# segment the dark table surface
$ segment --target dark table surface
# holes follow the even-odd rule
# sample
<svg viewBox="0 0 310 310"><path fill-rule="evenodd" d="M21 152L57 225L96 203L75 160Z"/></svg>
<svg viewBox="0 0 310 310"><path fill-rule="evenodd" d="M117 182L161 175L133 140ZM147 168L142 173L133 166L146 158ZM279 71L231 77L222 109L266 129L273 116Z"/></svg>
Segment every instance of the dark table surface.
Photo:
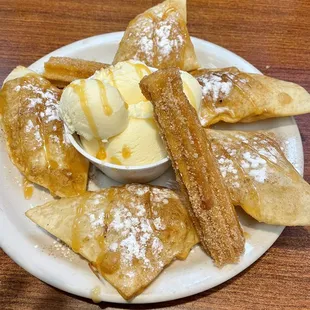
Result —
<svg viewBox="0 0 310 310"><path fill-rule="evenodd" d="M0 309L153 309L157 307L164 309L227 309L231 310L252 309L310 309L310 227L293 227L286 228L280 237L266 254L245 271L231 280L213 289L188 298L154 305L119 305L106 303L94 304L87 300L60 291L40 281L16 265L5 253L0 250ZM278 78L298 83L310 91L310 62L309 58L310 18L310 0L254 0L223 0L211 1L193 0L188 2L188 26L191 35L216 43L242 56L265 74ZM124 30L131 19L159 1L90 0L86 1L74 0L53 1L41 0L1 0L0 5L0 82L16 66L20 64L27 66L44 55L60 47L80 39L98 34ZM303 141L305 157L305 179L310 182L310 115L296 117Z"/></svg>

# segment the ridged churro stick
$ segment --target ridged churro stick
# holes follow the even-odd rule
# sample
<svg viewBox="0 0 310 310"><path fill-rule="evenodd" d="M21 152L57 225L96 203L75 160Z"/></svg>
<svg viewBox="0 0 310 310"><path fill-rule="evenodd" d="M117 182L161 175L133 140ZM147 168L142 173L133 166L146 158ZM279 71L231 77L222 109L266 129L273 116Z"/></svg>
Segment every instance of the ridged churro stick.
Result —
<svg viewBox="0 0 310 310"><path fill-rule="evenodd" d="M89 77L102 68L108 67L109 65L103 63L92 61L85 60L66 57L51 57L44 65L45 70L44 73L44 77L49 80L55 85L61 88L69 84L73 81L77 79L84 79Z"/></svg>
<svg viewBox="0 0 310 310"><path fill-rule="evenodd" d="M182 193L189 202L189 210L203 246L214 260L216 265L221 266L225 264L237 262L244 249L244 237L235 210L223 181L215 159L211 151L211 145L204 130L201 126L195 110L189 103L183 91L179 70L174 68L160 70L144 78L139 85L145 97L153 103L156 120L170 156Z"/></svg>

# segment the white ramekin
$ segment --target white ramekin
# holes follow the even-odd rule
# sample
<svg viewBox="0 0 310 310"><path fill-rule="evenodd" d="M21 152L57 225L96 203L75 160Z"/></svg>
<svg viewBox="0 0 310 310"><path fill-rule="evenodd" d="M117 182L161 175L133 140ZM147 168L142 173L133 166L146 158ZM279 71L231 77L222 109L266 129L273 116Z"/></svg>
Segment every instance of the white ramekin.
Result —
<svg viewBox="0 0 310 310"><path fill-rule="evenodd" d="M71 134L67 132L67 136L71 143L76 149L80 153L105 174L112 179L118 182L123 183L146 183L151 181L157 178L163 174L171 165L170 161L168 157L166 157L159 161L152 164L140 166L125 166L117 165L101 161L93 156L86 152L82 146L78 134Z"/></svg>

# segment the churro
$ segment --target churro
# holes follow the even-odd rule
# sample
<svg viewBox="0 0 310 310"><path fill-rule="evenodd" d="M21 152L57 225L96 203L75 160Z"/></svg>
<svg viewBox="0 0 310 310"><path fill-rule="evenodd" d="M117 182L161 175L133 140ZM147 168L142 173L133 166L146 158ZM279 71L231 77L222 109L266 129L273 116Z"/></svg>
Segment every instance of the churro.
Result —
<svg viewBox="0 0 310 310"><path fill-rule="evenodd" d="M189 210L204 249L209 253L214 260L216 265L221 266L225 264L237 262L244 249L244 237L235 210L223 181L215 159L212 153L210 143L206 134L200 124L195 110L189 103L183 91L179 70L173 68L160 70L146 77L139 83L145 97L153 103L155 117L172 162L182 194L189 202Z"/></svg>
<svg viewBox="0 0 310 310"><path fill-rule="evenodd" d="M64 87L73 81L77 79L84 79L89 77L102 68L108 67L109 65L103 63L92 61L85 60L66 57L51 57L44 65L45 70L43 76L50 81L55 85L60 88Z"/></svg>

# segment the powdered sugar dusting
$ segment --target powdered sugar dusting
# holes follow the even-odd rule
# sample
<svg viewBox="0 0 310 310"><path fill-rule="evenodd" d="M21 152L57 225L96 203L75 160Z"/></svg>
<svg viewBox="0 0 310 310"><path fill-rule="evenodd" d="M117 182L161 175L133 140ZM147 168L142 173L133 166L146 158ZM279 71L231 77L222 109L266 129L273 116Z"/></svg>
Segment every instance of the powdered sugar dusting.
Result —
<svg viewBox="0 0 310 310"><path fill-rule="evenodd" d="M101 209L100 209L96 212L91 213L87 213L85 214L89 217L89 221L92 228L94 229L98 227L102 227L104 224L104 216L105 214L103 210Z"/></svg>
<svg viewBox="0 0 310 310"><path fill-rule="evenodd" d="M180 53L173 53L182 49L185 43L183 36L179 32L179 20L180 16L179 13L173 10L165 15L164 17L162 9L153 9L153 11L148 13L145 17L144 15L139 16L135 22L133 29L129 32L128 36L130 37L135 36L135 45L137 48L137 52L132 58L135 60L145 61L149 64L153 64L155 57L157 62L161 62L173 54L178 56L175 57L180 57ZM141 31L136 31L137 27Z"/></svg>
<svg viewBox="0 0 310 310"><path fill-rule="evenodd" d="M266 178L266 160L257 155L254 155L249 152L244 152L243 157L245 161L246 167L243 163L243 168L250 169L249 171L249 175L253 177L257 182L264 183L264 182Z"/></svg>
<svg viewBox="0 0 310 310"><path fill-rule="evenodd" d="M59 239L57 237L57 240L53 241L53 243L51 246L47 247L40 247L41 250L47 250L48 254L55 257L62 257L71 262L72 262L79 259L78 255L71 250L68 246ZM36 249L38 247L37 245Z"/></svg>
<svg viewBox="0 0 310 310"><path fill-rule="evenodd" d="M154 202L166 204L168 204L169 200L169 198L172 198L173 192L167 189L164 189L152 188L151 193L151 200Z"/></svg>
<svg viewBox="0 0 310 310"><path fill-rule="evenodd" d="M140 260L145 268L153 268L147 253L148 247L152 249L152 255L158 255L163 249L163 248L158 241L154 241L156 237L153 231L150 220L144 217L145 209L143 213L142 210L143 206L141 204L138 209L139 209L138 213L134 213L127 208L123 204L119 204L111 210L113 216L113 220L108 227L108 232L111 233L114 231L121 234L123 238L119 244L113 245L111 250L116 249L120 249L121 255L121 262L127 266L131 266L134 259Z"/></svg>
<svg viewBox="0 0 310 310"><path fill-rule="evenodd" d="M164 248L162 243L159 238L155 237L154 236L152 243L152 251L155 256L157 256L163 251L163 247Z"/></svg>
<svg viewBox="0 0 310 310"><path fill-rule="evenodd" d="M166 57L169 57L171 53L175 50L177 50L181 49L184 43L184 39L183 38L180 34L176 34L175 32L175 28L173 26L173 20L168 19L159 22L156 29L155 30L155 40L158 51L158 59L159 61L163 61Z"/></svg>
<svg viewBox="0 0 310 310"><path fill-rule="evenodd" d="M237 169L235 169L234 165L232 160L224 157L225 156L221 156L218 160L218 162L220 165L220 171L223 177L226 177L227 173L230 173L237 174Z"/></svg>
<svg viewBox="0 0 310 310"><path fill-rule="evenodd" d="M213 101L213 102L217 102L220 98L222 99L228 96L230 93L232 89L233 85L231 81L230 80L224 81L223 80L221 76L211 74L210 76L203 76L198 78L198 80L202 86L202 92L203 98L207 97Z"/></svg>
<svg viewBox="0 0 310 310"><path fill-rule="evenodd" d="M113 243L109 246L109 250L113 252L116 252L118 248L118 243L115 242Z"/></svg>
<svg viewBox="0 0 310 310"><path fill-rule="evenodd" d="M33 122L30 120L28 120L28 121L25 128L25 132L29 133L34 127Z"/></svg>
<svg viewBox="0 0 310 310"><path fill-rule="evenodd" d="M144 206L140 204L136 205L135 204L135 208L138 210L137 215L140 216L144 216L146 212Z"/></svg>
<svg viewBox="0 0 310 310"><path fill-rule="evenodd" d="M18 84L14 89L14 91L19 92L21 88L20 84L19 86Z"/></svg>
<svg viewBox="0 0 310 310"><path fill-rule="evenodd" d="M47 119L43 120L47 123L48 123L55 120L60 120L58 113L58 112L55 106L51 105L45 107L47 108L43 111L45 112L40 112L40 117L43 118L45 117Z"/></svg>
<svg viewBox="0 0 310 310"><path fill-rule="evenodd" d="M253 177L256 181L260 183L264 183L264 182L266 179L266 166L263 166L259 169L252 169L249 171L249 175Z"/></svg>
<svg viewBox="0 0 310 310"><path fill-rule="evenodd" d="M219 134L218 138L213 140L212 149L218 163L220 172L225 179L229 180L229 185L239 189L240 185L238 178L239 173L243 173L250 177L255 181L259 183L264 183L268 178L268 169L271 169L270 165L277 164L279 153L277 149L265 139L262 138L261 134L258 135L260 136L237 133L232 140L228 135Z"/></svg>
<svg viewBox="0 0 310 310"><path fill-rule="evenodd" d="M139 196L146 194L148 191L149 193L149 189L146 185L145 187L140 187L136 190L136 194Z"/></svg>
<svg viewBox="0 0 310 310"><path fill-rule="evenodd" d="M24 80L13 89L17 92L23 91L22 98L26 97L25 106L23 107L27 108L27 113L31 119L28 119L24 129L25 133L29 133L29 137L34 137L35 141L37 142L33 149L34 150L43 145L43 140L49 138L51 142L60 145L60 143L69 144L70 142L64 136L61 142L60 140L59 133L56 133L61 125L58 110L58 92L50 87L51 88L44 88L49 85L42 77L37 77L28 80ZM50 131L56 132L53 134L49 135ZM44 137L42 136L44 132Z"/></svg>
<svg viewBox="0 0 310 310"><path fill-rule="evenodd" d="M269 146L265 149L261 149L258 151L260 155L261 155L268 158L268 160L269 160L274 163L276 164L277 163L277 159L276 156L277 152L274 147Z"/></svg>
<svg viewBox="0 0 310 310"><path fill-rule="evenodd" d="M147 186L141 186L137 187L136 185L127 185L126 187L128 191L133 192L131 193L135 194L139 196L142 196L147 193L149 192L149 187Z"/></svg>
<svg viewBox="0 0 310 310"><path fill-rule="evenodd" d="M41 146L42 144L42 139L39 129L39 125L35 125L37 126L33 127L35 131L34 134L34 136L38 144L38 146Z"/></svg>
<svg viewBox="0 0 310 310"><path fill-rule="evenodd" d="M34 84L27 83L29 84L18 85L13 89L16 91L27 90L31 91L30 92L27 99L28 101L28 108L34 108L38 105L40 105L40 112L37 113L43 119L45 123L48 123L55 120L60 120L57 108L57 102L58 100L55 93L50 89L45 90L41 87Z"/></svg>
<svg viewBox="0 0 310 310"><path fill-rule="evenodd" d="M243 153L243 157L249 164L250 168L257 168L261 165L265 165L266 163L266 161L259 156L251 154L251 153L247 151L248 152Z"/></svg>
<svg viewBox="0 0 310 310"><path fill-rule="evenodd" d="M151 27L150 26L144 29L144 34L137 42L137 46L139 47L139 51L141 51L145 56L147 62L151 63L153 59L154 55L154 53L153 49L154 45L153 41L152 36L149 35ZM135 60L140 60L141 58L140 54L137 52L133 58Z"/></svg>
<svg viewBox="0 0 310 310"><path fill-rule="evenodd" d="M19 86L18 90L22 89L31 91L31 93L37 95L37 97L32 97L30 93L30 95L28 99L29 102L28 107L31 108L35 107L38 104L43 104L43 103L48 107L52 108L52 107L56 108L54 106L57 101L55 94L52 90L46 89L48 90L44 90L40 87L36 85L32 84L27 84ZM16 91L17 87L15 87Z"/></svg>
<svg viewBox="0 0 310 310"><path fill-rule="evenodd" d="M161 218L157 217L159 218L155 218L153 221L153 223L156 229L158 230L162 230L166 229L166 225L163 224L161 220Z"/></svg>

